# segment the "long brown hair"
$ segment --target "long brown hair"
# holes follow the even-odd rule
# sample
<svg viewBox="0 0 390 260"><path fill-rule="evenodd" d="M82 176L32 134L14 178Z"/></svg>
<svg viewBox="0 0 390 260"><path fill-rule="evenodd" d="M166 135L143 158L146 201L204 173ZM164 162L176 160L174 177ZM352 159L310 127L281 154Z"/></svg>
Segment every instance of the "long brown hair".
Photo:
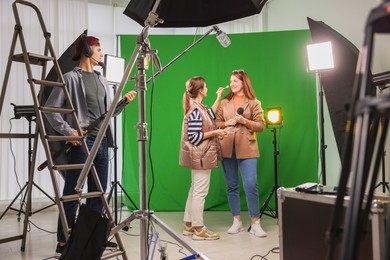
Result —
<svg viewBox="0 0 390 260"><path fill-rule="evenodd" d="M244 96L251 100L257 99L255 94L250 80L248 75L247 74L244 70L234 70L231 74L230 76L234 75L236 77L243 82L243 88ZM230 100L233 98L234 94L231 90L225 97L226 99Z"/></svg>
<svg viewBox="0 0 390 260"><path fill-rule="evenodd" d="M190 107L190 98L194 98L198 97L199 91L203 89L205 85L205 79L199 76L195 76L187 80L185 85L186 87L186 91L184 92L183 99L183 104L184 116L188 111Z"/></svg>

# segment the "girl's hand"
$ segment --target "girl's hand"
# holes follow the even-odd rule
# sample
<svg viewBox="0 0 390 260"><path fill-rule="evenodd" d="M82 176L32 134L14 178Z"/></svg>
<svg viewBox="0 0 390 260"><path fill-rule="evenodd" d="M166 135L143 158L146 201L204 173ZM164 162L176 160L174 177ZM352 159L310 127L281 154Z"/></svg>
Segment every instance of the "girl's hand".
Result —
<svg viewBox="0 0 390 260"><path fill-rule="evenodd" d="M128 103L135 99L137 93L135 93L137 92L133 90L128 92L127 92L124 97L126 98L126 103Z"/></svg>

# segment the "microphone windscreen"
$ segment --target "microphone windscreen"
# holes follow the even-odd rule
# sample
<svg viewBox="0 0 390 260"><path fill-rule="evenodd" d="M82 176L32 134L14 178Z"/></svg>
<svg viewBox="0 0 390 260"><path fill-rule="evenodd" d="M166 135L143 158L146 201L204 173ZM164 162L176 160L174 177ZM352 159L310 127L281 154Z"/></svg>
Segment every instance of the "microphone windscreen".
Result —
<svg viewBox="0 0 390 260"><path fill-rule="evenodd" d="M230 39L226 34L226 33L221 31L217 36L216 36L221 45L226 48L227 47L231 44L231 40Z"/></svg>
<svg viewBox="0 0 390 260"><path fill-rule="evenodd" d="M242 115L244 111L245 110L241 107L240 106L237 110L237 114Z"/></svg>

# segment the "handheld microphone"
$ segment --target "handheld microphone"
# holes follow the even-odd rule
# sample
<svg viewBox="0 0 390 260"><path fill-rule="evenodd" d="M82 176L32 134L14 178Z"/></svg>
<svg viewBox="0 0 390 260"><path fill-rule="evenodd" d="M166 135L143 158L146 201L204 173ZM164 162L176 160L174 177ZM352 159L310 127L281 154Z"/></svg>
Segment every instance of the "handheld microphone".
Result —
<svg viewBox="0 0 390 260"><path fill-rule="evenodd" d="M231 44L231 40L230 39L227 35L226 33L221 30L220 30L218 26L213 26L213 28L216 32L216 36L221 45L226 48L227 47Z"/></svg>
<svg viewBox="0 0 390 260"><path fill-rule="evenodd" d="M237 110L237 114L242 115L244 111L245 110L241 107L240 106Z"/></svg>

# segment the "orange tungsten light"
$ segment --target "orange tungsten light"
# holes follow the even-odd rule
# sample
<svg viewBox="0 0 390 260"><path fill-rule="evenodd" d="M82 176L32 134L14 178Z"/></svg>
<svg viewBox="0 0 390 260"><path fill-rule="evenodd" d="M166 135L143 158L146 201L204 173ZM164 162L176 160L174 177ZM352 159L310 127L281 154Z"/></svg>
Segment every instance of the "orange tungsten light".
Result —
<svg viewBox="0 0 390 260"><path fill-rule="evenodd" d="M266 108L266 124L267 128L272 128L281 127L283 126L283 122L282 111L281 107L275 107L271 108Z"/></svg>

